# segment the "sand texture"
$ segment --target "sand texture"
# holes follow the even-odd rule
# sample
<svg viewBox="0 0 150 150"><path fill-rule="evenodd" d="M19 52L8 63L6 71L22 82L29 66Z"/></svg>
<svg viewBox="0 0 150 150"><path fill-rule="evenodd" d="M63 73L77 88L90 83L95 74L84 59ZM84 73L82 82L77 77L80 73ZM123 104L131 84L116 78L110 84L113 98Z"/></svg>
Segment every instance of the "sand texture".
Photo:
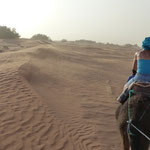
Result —
<svg viewBox="0 0 150 150"><path fill-rule="evenodd" d="M49 43L38 41L32 41L23 39L25 40L8 41L2 39L0 42L1 51L0 56L0 150L120 150L121 148L120 138L114 114L118 104L115 100L121 91L126 80L130 73L133 55L136 49L121 48L108 46L91 45L87 45L68 43L58 43L60 42Z"/></svg>

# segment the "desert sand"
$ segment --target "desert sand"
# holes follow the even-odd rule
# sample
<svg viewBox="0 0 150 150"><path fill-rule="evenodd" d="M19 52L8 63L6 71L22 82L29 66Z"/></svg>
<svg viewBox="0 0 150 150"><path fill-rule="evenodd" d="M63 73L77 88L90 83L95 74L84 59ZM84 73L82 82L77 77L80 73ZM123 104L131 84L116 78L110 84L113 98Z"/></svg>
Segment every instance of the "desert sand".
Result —
<svg viewBox="0 0 150 150"><path fill-rule="evenodd" d="M25 39L20 40L0 40L0 114L0 150L121 150L121 140L115 118L115 111L119 103L115 100L122 90L123 86L131 72L131 66L134 53L137 49L124 48L120 46L102 45L94 44L90 45L86 44L68 43L55 42L51 43L39 41L33 41Z"/></svg>

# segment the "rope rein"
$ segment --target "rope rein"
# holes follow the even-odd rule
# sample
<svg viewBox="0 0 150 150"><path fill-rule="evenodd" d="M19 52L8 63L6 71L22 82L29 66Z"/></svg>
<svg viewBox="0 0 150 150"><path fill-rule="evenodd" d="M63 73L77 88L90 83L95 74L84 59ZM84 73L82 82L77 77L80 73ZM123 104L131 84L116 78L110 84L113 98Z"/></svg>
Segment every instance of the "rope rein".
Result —
<svg viewBox="0 0 150 150"><path fill-rule="evenodd" d="M130 136L134 136L134 134L132 133L130 128L131 126L135 129L146 138L150 141L150 138L144 133L134 125L131 121L132 121L131 118L131 109L130 108L131 94L135 91L131 90L129 92L128 105L128 116L129 120L127 121L128 125L128 132ZM146 112L150 106L150 103L143 113L140 118L139 121L141 121Z"/></svg>
<svg viewBox="0 0 150 150"><path fill-rule="evenodd" d="M140 130L130 122L128 121L126 122L134 128L146 138L150 141L150 138Z"/></svg>

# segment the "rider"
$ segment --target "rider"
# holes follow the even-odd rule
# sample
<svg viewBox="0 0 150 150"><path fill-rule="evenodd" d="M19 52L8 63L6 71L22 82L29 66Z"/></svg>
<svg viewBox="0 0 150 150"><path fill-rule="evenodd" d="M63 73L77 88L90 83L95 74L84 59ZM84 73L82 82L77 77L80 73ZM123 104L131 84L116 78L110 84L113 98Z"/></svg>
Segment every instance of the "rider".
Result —
<svg viewBox="0 0 150 150"><path fill-rule="evenodd" d="M142 48L143 50L139 52L136 52L134 58L133 63L133 67L132 69L133 75L129 77L128 81L127 82L124 87L124 89L120 96L117 99L119 102L123 104L126 100L128 97L128 92L129 92L128 88L130 84L136 81L146 82L150 82L150 37L146 37L142 43Z"/></svg>

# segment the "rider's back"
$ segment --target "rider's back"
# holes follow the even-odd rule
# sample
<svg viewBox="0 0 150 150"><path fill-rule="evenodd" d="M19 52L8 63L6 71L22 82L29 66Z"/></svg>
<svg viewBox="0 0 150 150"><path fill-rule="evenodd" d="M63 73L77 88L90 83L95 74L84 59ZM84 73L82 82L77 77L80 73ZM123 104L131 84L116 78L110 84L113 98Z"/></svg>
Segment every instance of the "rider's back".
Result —
<svg viewBox="0 0 150 150"><path fill-rule="evenodd" d="M141 51L138 56L137 59L138 57L137 62L137 73L150 75L150 51Z"/></svg>

